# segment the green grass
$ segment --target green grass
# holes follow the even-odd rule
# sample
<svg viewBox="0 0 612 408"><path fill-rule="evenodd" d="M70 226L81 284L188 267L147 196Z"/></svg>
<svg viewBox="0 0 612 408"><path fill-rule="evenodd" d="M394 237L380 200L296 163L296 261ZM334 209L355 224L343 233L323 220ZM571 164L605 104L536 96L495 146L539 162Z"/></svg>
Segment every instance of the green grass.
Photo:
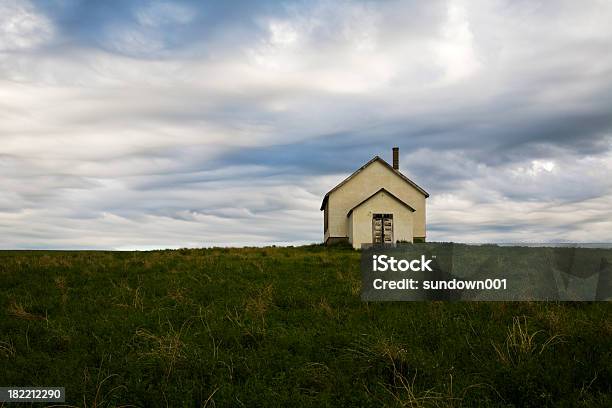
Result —
<svg viewBox="0 0 612 408"><path fill-rule="evenodd" d="M145 406L441 406L612 406L612 324L610 303L365 303L360 301L359 253L348 249L314 246L295 248L213 249L140 252L0 252L0 386L65 386L69 405L93 407L124 405Z"/></svg>

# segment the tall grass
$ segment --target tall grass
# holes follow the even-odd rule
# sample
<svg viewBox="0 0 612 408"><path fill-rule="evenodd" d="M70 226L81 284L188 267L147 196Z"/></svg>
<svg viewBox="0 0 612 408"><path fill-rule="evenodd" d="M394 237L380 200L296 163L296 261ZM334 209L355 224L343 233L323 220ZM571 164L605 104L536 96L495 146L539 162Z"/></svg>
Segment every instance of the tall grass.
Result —
<svg viewBox="0 0 612 408"><path fill-rule="evenodd" d="M148 406L298 406L303 407L344 406L439 407L482 406L612 406L612 326L610 303L365 303L360 301L359 253L349 249L309 246L294 248L205 249L140 252L0 252L0 386L66 386L67 405L85 407Z"/></svg>

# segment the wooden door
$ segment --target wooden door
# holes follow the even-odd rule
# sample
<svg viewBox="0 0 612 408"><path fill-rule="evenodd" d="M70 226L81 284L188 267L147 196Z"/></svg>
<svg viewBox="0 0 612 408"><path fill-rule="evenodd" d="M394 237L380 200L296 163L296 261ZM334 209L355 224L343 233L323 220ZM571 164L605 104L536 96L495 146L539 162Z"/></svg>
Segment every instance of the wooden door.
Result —
<svg viewBox="0 0 612 408"><path fill-rule="evenodd" d="M393 244L393 214L373 214L372 223L372 240L373 244Z"/></svg>

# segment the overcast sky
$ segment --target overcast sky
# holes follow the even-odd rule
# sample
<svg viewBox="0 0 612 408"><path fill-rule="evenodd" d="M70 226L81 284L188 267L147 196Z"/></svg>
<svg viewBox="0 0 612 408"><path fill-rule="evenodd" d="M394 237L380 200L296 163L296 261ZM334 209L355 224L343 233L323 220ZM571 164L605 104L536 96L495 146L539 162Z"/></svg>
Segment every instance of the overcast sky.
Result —
<svg viewBox="0 0 612 408"><path fill-rule="evenodd" d="M52 1L0 0L0 248L73 248L138 249L193 246L295 244L322 241L322 213L318 210L324 193L376 154L390 162L392 146L400 146L402 171L431 194L428 203L428 239L480 242L549 241L612 242L612 2L608 1L371 1L230 2L168 1Z"/></svg>

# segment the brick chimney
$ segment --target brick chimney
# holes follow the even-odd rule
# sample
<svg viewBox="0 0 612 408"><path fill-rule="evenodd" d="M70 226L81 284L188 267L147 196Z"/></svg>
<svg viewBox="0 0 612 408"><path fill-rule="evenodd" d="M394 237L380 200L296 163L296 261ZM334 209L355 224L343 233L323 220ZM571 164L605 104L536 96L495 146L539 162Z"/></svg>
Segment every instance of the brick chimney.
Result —
<svg viewBox="0 0 612 408"><path fill-rule="evenodd" d="M393 167L395 170L399 170L399 147L394 147L392 148L393 154Z"/></svg>

